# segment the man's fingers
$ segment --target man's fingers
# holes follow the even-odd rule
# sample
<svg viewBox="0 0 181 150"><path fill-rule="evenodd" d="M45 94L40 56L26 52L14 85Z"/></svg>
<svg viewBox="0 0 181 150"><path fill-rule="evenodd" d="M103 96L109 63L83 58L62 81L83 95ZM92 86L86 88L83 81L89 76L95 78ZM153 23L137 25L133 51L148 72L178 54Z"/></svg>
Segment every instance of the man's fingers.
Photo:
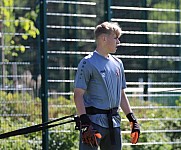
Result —
<svg viewBox="0 0 181 150"><path fill-rule="evenodd" d="M138 132L135 132L131 133L131 142L132 144L136 144L138 140L139 137Z"/></svg>
<svg viewBox="0 0 181 150"><path fill-rule="evenodd" d="M89 139L88 138L84 138L83 140L82 138L83 143L89 144Z"/></svg>
<svg viewBox="0 0 181 150"><path fill-rule="evenodd" d="M98 145L97 137L98 138L100 138L98 139L102 138L101 134L99 133L95 133L93 139L92 144L93 142L92 146L93 144L96 148Z"/></svg>
<svg viewBox="0 0 181 150"><path fill-rule="evenodd" d="M84 138L82 139L83 143L90 145L92 147L97 147L98 146L98 142L96 138L101 138L102 137L100 133L96 133L95 136Z"/></svg>
<svg viewBox="0 0 181 150"><path fill-rule="evenodd" d="M96 141L102 137L101 135L97 130L93 129L92 125L85 125L83 126L82 127L82 131L81 129L82 133L82 142L91 146L92 147L97 147L98 145L98 141Z"/></svg>
<svg viewBox="0 0 181 150"><path fill-rule="evenodd" d="M133 122L130 122L130 127L133 128Z"/></svg>
<svg viewBox="0 0 181 150"><path fill-rule="evenodd" d="M98 145L98 143L96 137L91 137L93 138L89 138L89 145L92 147L97 147Z"/></svg>
<svg viewBox="0 0 181 150"><path fill-rule="evenodd" d="M102 138L101 134L99 133L95 133L95 136L100 139L101 138Z"/></svg>

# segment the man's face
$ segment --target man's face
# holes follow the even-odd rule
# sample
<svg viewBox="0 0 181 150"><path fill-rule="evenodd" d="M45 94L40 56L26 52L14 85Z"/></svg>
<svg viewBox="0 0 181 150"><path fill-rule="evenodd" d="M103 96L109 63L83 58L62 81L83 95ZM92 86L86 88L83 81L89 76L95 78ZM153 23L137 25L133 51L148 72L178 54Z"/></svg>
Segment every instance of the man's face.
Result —
<svg viewBox="0 0 181 150"><path fill-rule="evenodd" d="M113 34L107 35L107 37L106 48L109 54L110 53L115 53L117 49L117 44L121 43L120 42L119 39L115 33L111 33Z"/></svg>

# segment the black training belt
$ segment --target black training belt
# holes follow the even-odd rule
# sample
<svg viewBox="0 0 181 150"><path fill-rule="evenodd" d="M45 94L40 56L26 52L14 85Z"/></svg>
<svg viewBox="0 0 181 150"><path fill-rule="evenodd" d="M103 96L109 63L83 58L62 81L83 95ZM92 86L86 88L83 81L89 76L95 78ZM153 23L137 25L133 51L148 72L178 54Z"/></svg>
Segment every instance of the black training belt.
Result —
<svg viewBox="0 0 181 150"><path fill-rule="evenodd" d="M107 114L109 128L110 136L111 141L112 145L115 145L115 143L114 130L113 125L112 116L114 116L118 115L118 107L113 108L108 110L99 109L91 106L92 107L86 107L86 112L88 115L103 114Z"/></svg>

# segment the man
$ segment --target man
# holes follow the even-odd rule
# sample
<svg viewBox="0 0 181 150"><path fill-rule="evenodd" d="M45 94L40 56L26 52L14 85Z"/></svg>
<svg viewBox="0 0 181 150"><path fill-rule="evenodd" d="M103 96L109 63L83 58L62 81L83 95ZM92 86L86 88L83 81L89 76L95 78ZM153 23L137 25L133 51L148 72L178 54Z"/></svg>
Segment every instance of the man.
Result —
<svg viewBox="0 0 181 150"><path fill-rule="evenodd" d="M121 60L111 55L111 53L115 53L117 49L118 44L120 43L119 38L121 35L122 30L117 23L109 22L104 22L97 26L94 31L96 42L96 50L92 53L82 59L79 64L77 73L75 79L74 99L78 114L80 117L81 126L80 124L80 139L79 150L97 150L99 145L101 150L121 150L122 144L121 140L121 136L120 123L121 119L118 113L119 106L123 111L127 117L130 122L132 131L131 132L131 143L136 144L139 138L140 130L139 126L136 119L133 114L128 100L124 90L126 87L126 83L123 64Z"/></svg>

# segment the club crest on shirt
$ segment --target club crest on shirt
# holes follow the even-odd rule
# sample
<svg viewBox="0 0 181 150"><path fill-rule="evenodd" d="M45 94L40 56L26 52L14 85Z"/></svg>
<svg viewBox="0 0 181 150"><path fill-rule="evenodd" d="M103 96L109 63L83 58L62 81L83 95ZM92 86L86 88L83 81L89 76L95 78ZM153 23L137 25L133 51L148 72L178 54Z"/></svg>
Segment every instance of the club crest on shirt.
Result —
<svg viewBox="0 0 181 150"><path fill-rule="evenodd" d="M100 73L103 78L105 78L105 70L101 70Z"/></svg>
<svg viewBox="0 0 181 150"><path fill-rule="evenodd" d="M119 76L120 75L120 71L118 67L116 70L116 76Z"/></svg>

